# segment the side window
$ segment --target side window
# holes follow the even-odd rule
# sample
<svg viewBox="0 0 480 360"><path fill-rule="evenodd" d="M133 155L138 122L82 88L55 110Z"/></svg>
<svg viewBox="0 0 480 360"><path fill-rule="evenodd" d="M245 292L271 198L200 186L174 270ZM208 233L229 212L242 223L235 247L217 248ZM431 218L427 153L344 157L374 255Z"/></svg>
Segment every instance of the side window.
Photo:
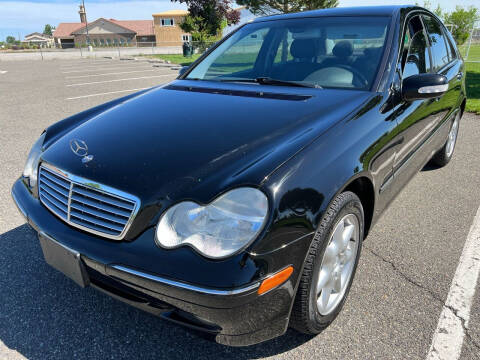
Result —
<svg viewBox="0 0 480 360"><path fill-rule="evenodd" d="M458 58L457 53L456 46L454 41L451 35L444 28L445 37L448 44L449 50L450 60L452 61Z"/></svg>
<svg viewBox="0 0 480 360"><path fill-rule="evenodd" d="M430 72L431 69L430 60L426 36L420 19L418 16L411 19L408 25L404 40L404 47L402 59L402 70L403 68L402 78L404 79L410 76Z"/></svg>
<svg viewBox="0 0 480 360"><path fill-rule="evenodd" d="M225 73L230 74L245 71L253 70L257 57L264 42L264 40L269 30L268 26L258 30L240 39L217 58L214 61L207 70L205 75L205 79L217 77Z"/></svg>
<svg viewBox="0 0 480 360"><path fill-rule="evenodd" d="M429 37L431 49L434 71L438 71L442 67L450 62L447 47L446 40L441 28L441 26L436 20L429 16L424 16L424 21Z"/></svg>

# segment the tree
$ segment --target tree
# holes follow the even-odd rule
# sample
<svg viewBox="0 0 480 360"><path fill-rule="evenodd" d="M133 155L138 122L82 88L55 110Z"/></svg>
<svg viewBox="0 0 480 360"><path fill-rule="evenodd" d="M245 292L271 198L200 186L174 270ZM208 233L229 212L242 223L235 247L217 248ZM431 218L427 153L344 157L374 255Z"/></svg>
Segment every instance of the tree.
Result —
<svg viewBox="0 0 480 360"><path fill-rule="evenodd" d="M475 23L479 18L480 14L477 8L471 7L466 9L458 5L453 13L445 14L444 23L453 25L453 28L451 30L452 34L456 41L459 45L463 44L468 38L473 27Z"/></svg>
<svg viewBox="0 0 480 360"><path fill-rule="evenodd" d="M6 39L7 44L14 44L16 39L15 38L14 36L7 36Z"/></svg>
<svg viewBox="0 0 480 360"><path fill-rule="evenodd" d="M267 15L275 13L286 13L325 8L330 8L338 6L338 0L237 0L237 4L246 6L253 14Z"/></svg>
<svg viewBox="0 0 480 360"><path fill-rule="evenodd" d="M50 35L51 36L53 32L54 29L55 31L55 27L51 26L53 25L47 24L46 24L43 31L43 34L48 35Z"/></svg>
<svg viewBox="0 0 480 360"><path fill-rule="evenodd" d="M433 9L431 0L424 0L423 5L417 2L416 3L417 6L422 6L427 9L431 11L441 19L443 19L445 14L444 14L440 4L437 4L437 8Z"/></svg>
<svg viewBox="0 0 480 360"><path fill-rule="evenodd" d="M175 2L185 3L188 7L189 13L180 25L183 30L191 34L194 41L216 41L221 35L221 30L226 26L236 24L240 21L240 12L231 8L235 1L229 0L171 0Z"/></svg>

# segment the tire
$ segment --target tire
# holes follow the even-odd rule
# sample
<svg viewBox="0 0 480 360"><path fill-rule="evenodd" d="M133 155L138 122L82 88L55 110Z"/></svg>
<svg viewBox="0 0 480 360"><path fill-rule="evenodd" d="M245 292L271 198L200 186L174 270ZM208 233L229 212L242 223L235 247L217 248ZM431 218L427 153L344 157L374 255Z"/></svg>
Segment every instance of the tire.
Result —
<svg viewBox="0 0 480 360"><path fill-rule="evenodd" d="M334 320L341 310L345 302L353 280L361 251L364 229L364 214L361 202L357 195L351 192L344 192L336 197L328 207L318 227L307 256L292 310L290 321L290 326L299 332L312 335L318 334ZM355 232L347 242L353 248L354 244L353 237L357 238L356 255L343 255L350 258L348 265L352 267L348 280L341 281L342 292L336 292L337 297L332 298L332 309L328 311L328 306L317 305L317 299L322 298L323 293L327 294L328 290L321 290L318 297L317 288L320 279L322 284L328 279L337 284L338 276L322 276L329 272L325 269L333 267L337 270L338 257L342 255L334 256L337 251L335 246L334 235L334 230L342 229L339 224L343 222L343 229L341 233L344 239L348 237L348 220L354 225L356 218L357 222ZM330 296L327 301L318 304L330 304ZM320 314L320 309L324 310L324 314ZM343 253L348 254L348 249ZM337 260L328 260L333 258Z"/></svg>
<svg viewBox="0 0 480 360"><path fill-rule="evenodd" d="M459 124L461 116L460 111L456 116L450 127L449 135L446 142L442 148L432 157L431 162L436 165L440 167L447 165L450 161L452 159L458 135Z"/></svg>

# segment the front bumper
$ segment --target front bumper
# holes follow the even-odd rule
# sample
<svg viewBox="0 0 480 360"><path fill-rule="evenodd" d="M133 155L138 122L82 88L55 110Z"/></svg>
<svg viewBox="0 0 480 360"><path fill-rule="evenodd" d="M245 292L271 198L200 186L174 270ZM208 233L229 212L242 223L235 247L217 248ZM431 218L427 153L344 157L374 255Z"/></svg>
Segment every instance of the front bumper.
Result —
<svg viewBox="0 0 480 360"><path fill-rule="evenodd" d="M193 283L183 279L179 280L163 275L161 271L148 271L140 259L152 251L146 244L154 246L152 229L146 231L132 242L112 242L83 232L70 227L57 218L35 199L22 181L18 180L12 188L12 196L17 206L30 225L43 237L77 253L86 274L86 283L122 301L166 319L212 335L217 342L233 346L245 346L261 342L281 335L286 331L300 271L302 269L304 256L310 242L308 237L265 256L261 256L252 263L259 264L270 263L270 273L292 264L295 270L291 277L282 285L262 295L258 295L257 291L264 273L264 264L256 269L257 277L248 283L228 288L217 288ZM278 259L288 259L289 263L284 263ZM208 274L204 276L210 278L216 274ZM236 267L230 271L239 272ZM165 251L155 248L156 252ZM161 270L161 263L156 265Z"/></svg>

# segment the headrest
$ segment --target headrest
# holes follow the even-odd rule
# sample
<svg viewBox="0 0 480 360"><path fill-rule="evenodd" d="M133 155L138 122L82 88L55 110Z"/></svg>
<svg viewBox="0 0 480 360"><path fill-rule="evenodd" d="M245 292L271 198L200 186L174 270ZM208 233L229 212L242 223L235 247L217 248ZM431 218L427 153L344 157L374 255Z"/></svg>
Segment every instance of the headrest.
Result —
<svg viewBox="0 0 480 360"><path fill-rule="evenodd" d="M337 43L334 47L332 51L333 55L337 57L344 58L350 57L353 53L353 47L350 41L345 40Z"/></svg>
<svg viewBox="0 0 480 360"><path fill-rule="evenodd" d="M311 58L315 56L316 56L315 51L315 43L313 39L295 39L292 43L290 47L290 52L293 57L302 59L303 58Z"/></svg>

